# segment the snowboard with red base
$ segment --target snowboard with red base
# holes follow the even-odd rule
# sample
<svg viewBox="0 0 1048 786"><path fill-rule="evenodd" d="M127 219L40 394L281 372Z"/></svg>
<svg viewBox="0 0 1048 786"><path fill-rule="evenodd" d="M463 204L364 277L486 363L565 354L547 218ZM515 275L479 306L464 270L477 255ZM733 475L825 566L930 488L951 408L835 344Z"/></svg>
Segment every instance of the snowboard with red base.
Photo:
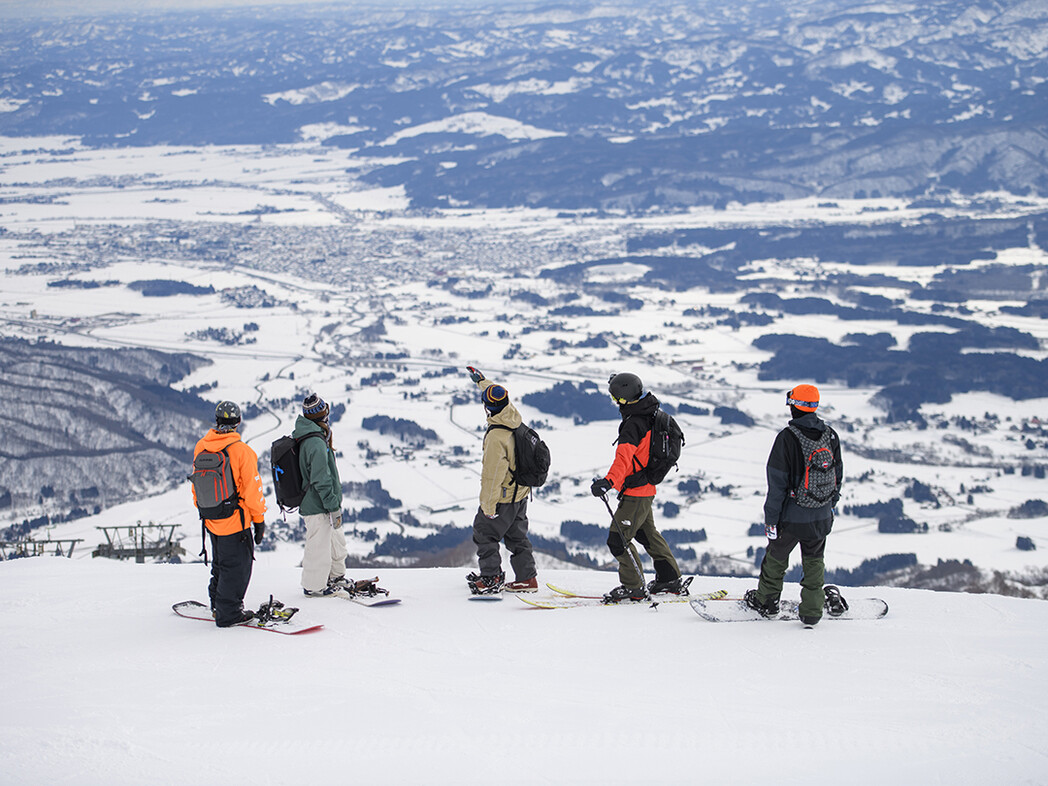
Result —
<svg viewBox="0 0 1048 786"><path fill-rule="evenodd" d="M295 610L289 610L292 614L282 617L271 617L267 619L256 618L230 627L238 627L253 628L288 635L295 635L317 631L323 628L322 624L309 625L301 622L294 617ZM215 621L210 609L207 605L194 600L178 602L171 607L178 616L186 618L206 621L214 625ZM284 610L281 603L280 610Z"/></svg>

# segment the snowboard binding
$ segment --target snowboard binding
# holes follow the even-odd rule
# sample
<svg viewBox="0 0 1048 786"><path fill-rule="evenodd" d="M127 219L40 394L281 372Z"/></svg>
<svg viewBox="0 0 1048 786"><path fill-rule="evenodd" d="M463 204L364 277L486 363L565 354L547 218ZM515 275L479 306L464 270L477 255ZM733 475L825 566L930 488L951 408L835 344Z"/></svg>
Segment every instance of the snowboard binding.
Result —
<svg viewBox="0 0 1048 786"><path fill-rule="evenodd" d="M827 614L832 617L839 617L845 613L849 607L847 602L840 592L839 588L833 585L825 585L824 590L825 597L824 604L824 608Z"/></svg>
<svg viewBox="0 0 1048 786"><path fill-rule="evenodd" d="M258 610L255 612L256 624L260 626L265 626L274 623L285 623L289 621L299 609L292 607L286 607L281 601L275 600L271 594L268 602L261 604Z"/></svg>
<svg viewBox="0 0 1048 786"><path fill-rule="evenodd" d="M505 577L504 571L496 575L486 576L479 575L472 571L466 578L467 582L472 594L479 595L497 594L501 592L503 588Z"/></svg>
<svg viewBox="0 0 1048 786"><path fill-rule="evenodd" d="M377 586L378 577L371 579L358 580L346 587L346 591L352 596L375 597L379 595L388 596L390 591Z"/></svg>

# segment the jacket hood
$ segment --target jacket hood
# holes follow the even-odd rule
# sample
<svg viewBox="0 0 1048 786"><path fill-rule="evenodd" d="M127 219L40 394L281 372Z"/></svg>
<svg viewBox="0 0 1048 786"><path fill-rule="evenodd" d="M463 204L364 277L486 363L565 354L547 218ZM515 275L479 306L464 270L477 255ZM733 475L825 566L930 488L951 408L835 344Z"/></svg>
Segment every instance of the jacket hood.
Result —
<svg viewBox="0 0 1048 786"><path fill-rule="evenodd" d="M235 442L241 441L241 436L237 431L219 432L212 428L204 436L200 441L206 450L213 452L218 452Z"/></svg>
<svg viewBox="0 0 1048 786"><path fill-rule="evenodd" d="M638 415L647 416L652 416L658 408L660 403L656 396L650 392L636 402L618 406L623 419Z"/></svg>
<svg viewBox="0 0 1048 786"><path fill-rule="evenodd" d="M816 437L826 430L826 423L819 418L815 412L806 413L800 417L791 420L790 423L803 431L814 432Z"/></svg>
<svg viewBox="0 0 1048 786"><path fill-rule="evenodd" d="M296 420L292 435L296 440L308 434L313 432L324 434L324 430L315 422L299 414Z"/></svg>
<svg viewBox="0 0 1048 786"><path fill-rule="evenodd" d="M502 426L514 429L522 423L522 417L518 411L512 403L508 403L501 411L493 415L488 415L486 419L488 426Z"/></svg>

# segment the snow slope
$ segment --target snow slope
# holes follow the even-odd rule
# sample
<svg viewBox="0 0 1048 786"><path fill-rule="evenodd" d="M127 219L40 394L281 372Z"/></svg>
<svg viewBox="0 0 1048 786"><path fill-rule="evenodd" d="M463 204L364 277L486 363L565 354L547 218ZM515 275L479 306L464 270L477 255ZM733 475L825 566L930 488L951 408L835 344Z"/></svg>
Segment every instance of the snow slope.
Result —
<svg viewBox="0 0 1048 786"><path fill-rule="evenodd" d="M0 782L7 784L297 784L304 783L461 784L792 783L1029 784L1048 782L1048 604L1038 601L884 588L846 590L854 597L876 594L892 605L888 618L873 622L826 622L809 632L796 623L713 624L702 621L684 604L547 611L529 608L510 596L500 603L468 603L461 569L389 570L380 577L405 603L396 607L369 610L337 599L306 600L297 595L299 550L290 547L259 555L247 602L255 607L270 594L302 606L302 617L325 623L321 632L289 638L243 629L224 630L173 615L170 604L188 598L206 599L207 569L202 564L162 565L44 557L0 563L0 583L6 611L0 649L0 672L7 678L0 702ZM613 573L545 570L539 578L586 590L606 590L615 584ZM743 591L753 580L698 577L694 589ZM785 597L797 597L797 585L787 585Z"/></svg>

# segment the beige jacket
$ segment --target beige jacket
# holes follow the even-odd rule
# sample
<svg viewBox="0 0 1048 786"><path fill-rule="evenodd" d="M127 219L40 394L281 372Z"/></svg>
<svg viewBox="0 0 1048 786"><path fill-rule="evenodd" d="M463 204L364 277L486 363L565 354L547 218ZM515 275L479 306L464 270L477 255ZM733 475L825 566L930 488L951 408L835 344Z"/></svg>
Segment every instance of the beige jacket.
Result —
<svg viewBox="0 0 1048 786"><path fill-rule="evenodd" d="M522 423L522 417L513 404L509 402L502 411L495 415L487 417L488 431L484 438L480 497L480 510L487 516L495 516L496 504L526 499L530 493L530 487L515 485L510 472L515 469L514 437L512 432L505 429L514 429ZM476 384L482 391L494 383L486 378ZM507 428L490 428L491 426L503 426Z"/></svg>

